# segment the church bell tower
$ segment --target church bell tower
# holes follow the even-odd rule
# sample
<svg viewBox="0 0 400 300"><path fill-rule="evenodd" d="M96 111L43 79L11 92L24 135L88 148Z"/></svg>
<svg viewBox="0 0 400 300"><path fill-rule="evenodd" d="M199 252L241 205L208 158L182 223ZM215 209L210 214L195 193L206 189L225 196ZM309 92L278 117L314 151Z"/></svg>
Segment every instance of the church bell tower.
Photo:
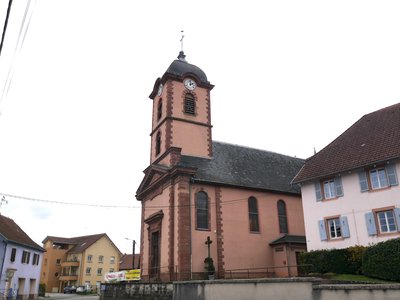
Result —
<svg viewBox="0 0 400 300"><path fill-rule="evenodd" d="M211 158L212 154L212 145L210 101L210 91L214 86L208 81L205 73L197 66L190 64L186 61L184 52L180 51L177 59L173 61L162 77L157 79L149 97L153 100L153 106L151 139L150 164L154 163L167 166L173 165L177 153L184 155L206 158Z"/></svg>

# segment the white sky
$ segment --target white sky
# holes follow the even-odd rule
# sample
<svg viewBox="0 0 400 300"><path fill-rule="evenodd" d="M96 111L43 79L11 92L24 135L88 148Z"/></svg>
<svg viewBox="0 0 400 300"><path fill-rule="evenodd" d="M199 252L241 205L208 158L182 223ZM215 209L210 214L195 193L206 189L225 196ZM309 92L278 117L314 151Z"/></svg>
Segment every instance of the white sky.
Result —
<svg viewBox="0 0 400 300"><path fill-rule="evenodd" d="M140 241L140 203L136 201L135 194L149 161L151 118L151 101L148 97L157 77L161 77L180 50L180 30L185 30L184 48L187 60L203 69L215 87L211 92L213 139L305 158L320 150L365 114L400 101L400 1L297 1L194 1L68 0L32 0L27 19L32 16L23 44L16 44L27 0L14 1L4 47L0 60L0 97L12 62L12 81L0 104L0 193L22 196L52 201L136 207L132 208L106 208L55 204L7 198L8 204L1 207L1 213L13 219L39 244L48 235L68 237L106 232L123 253L131 253L131 242L124 237ZM2 30L8 0L0 0L0 25Z"/></svg>

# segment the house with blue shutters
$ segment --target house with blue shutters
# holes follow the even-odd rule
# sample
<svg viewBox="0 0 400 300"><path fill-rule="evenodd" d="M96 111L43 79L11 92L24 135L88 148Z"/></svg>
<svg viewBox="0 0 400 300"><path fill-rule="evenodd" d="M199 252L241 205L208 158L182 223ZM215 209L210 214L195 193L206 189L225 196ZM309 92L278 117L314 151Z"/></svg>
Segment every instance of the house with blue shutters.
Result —
<svg viewBox="0 0 400 300"><path fill-rule="evenodd" d="M400 173L400 103L365 115L318 153L306 160L302 168L292 181L301 186L307 246L308 250L343 248L356 245L368 245L394 238L400 237L400 189L398 177Z"/></svg>
<svg viewBox="0 0 400 300"><path fill-rule="evenodd" d="M38 291L41 269L41 265L44 249L33 241L13 220L0 214L0 299L36 299L38 296Z"/></svg>

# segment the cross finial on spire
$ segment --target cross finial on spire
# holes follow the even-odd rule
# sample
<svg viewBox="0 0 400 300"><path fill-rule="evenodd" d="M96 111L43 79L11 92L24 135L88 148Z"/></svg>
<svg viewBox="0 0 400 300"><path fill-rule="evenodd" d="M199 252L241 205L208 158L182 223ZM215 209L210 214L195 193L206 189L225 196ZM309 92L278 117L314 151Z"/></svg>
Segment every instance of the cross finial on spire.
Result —
<svg viewBox="0 0 400 300"><path fill-rule="evenodd" d="M178 58L180 61L187 62L185 58L186 57L183 50L183 46L184 32L185 31L181 30L181 40L180 38L181 46L181 51L179 53Z"/></svg>
<svg viewBox="0 0 400 300"><path fill-rule="evenodd" d="M181 50L183 53L183 46L184 32L185 31L181 30L181 40L180 38L181 45Z"/></svg>

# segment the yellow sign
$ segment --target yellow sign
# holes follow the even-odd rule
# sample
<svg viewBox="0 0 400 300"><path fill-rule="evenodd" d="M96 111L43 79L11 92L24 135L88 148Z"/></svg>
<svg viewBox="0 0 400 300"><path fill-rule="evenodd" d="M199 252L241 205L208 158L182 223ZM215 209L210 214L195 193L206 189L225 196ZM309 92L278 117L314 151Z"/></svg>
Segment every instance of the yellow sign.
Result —
<svg viewBox="0 0 400 300"><path fill-rule="evenodd" d="M132 280L140 280L140 269L134 269L126 271L125 276L125 280L129 281Z"/></svg>

